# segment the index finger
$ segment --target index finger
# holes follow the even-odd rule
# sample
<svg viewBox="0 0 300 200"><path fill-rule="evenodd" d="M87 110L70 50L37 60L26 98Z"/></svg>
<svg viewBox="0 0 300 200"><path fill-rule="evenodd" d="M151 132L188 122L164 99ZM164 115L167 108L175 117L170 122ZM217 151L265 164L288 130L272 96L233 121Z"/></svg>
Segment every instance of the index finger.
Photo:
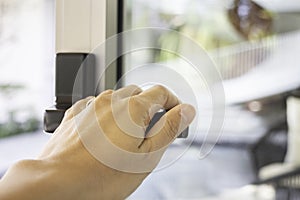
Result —
<svg viewBox="0 0 300 200"><path fill-rule="evenodd" d="M170 91L168 89L161 85L156 85L151 88L146 90L142 92L138 95L136 95L136 98L141 98L146 102L148 102L150 107L154 105L159 105L163 108L167 110L172 108L179 104L180 102L176 96Z"/></svg>

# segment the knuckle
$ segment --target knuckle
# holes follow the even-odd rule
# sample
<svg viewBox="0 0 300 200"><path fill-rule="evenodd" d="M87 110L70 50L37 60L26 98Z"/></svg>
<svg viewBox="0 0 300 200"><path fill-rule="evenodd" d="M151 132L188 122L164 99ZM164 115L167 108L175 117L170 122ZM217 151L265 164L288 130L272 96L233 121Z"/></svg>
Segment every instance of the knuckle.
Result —
<svg viewBox="0 0 300 200"><path fill-rule="evenodd" d="M110 102L113 91L114 90L107 90L101 93L101 94L97 96L95 100L96 100L97 103L101 103L109 101Z"/></svg>
<svg viewBox="0 0 300 200"><path fill-rule="evenodd" d="M165 87L161 85L157 85L153 87L155 87L155 89L157 89L159 91L161 92L159 93L166 94L168 93L168 89Z"/></svg>
<svg viewBox="0 0 300 200"><path fill-rule="evenodd" d="M72 111L73 108L72 107L68 109L67 109L64 115L64 118L67 119L72 117L73 115L73 111L72 113L73 109Z"/></svg>
<svg viewBox="0 0 300 200"><path fill-rule="evenodd" d="M82 103L86 101L86 99L83 99L76 101L73 105L72 107L79 107Z"/></svg>
<svg viewBox="0 0 300 200"><path fill-rule="evenodd" d="M170 93L168 89L165 87L161 85L157 85L155 89L158 91L157 94L157 98L160 99L161 102L167 102L169 97L169 93Z"/></svg>
<svg viewBox="0 0 300 200"><path fill-rule="evenodd" d="M115 91L111 89L107 89L109 90L105 90L105 91L100 94L102 95L110 95Z"/></svg>
<svg viewBox="0 0 300 200"><path fill-rule="evenodd" d="M133 89L134 90L141 91L142 89L138 86L134 84L130 85L128 87Z"/></svg>
<svg viewBox="0 0 300 200"><path fill-rule="evenodd" d="M154 86L154 87L160 90L166 90L166 88L162 85L158 85L160 84Z"/></svg>
<svg viewBox="0 0 300 200"><path fill-rule="evenodd" d="M144 98L139 98L132 96L134 97L130 97L129 100L129 104L131 109L132 108L136 110L140 110L145 108L146 106L146 102L142 99Z"/></svg>
<svg viewBox="0 0 300 200"><path fill-rule="evenodd" d="M20 161L19 161L12 166L12 169L28 169L34 166L35 166L38 161L39 160L22 160Z"/></svg>

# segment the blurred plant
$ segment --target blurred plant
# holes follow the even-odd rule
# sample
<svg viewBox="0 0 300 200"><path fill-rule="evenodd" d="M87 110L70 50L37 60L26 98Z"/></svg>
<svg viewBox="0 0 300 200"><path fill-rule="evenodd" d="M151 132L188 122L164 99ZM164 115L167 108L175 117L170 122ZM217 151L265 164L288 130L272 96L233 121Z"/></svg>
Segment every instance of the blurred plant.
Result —
<svg viewBox="0 0 300 200"><path fill-rule="evenodd" d="M212 12L206 12L202 13L194 6L192 6L187 8L187 9L184 13L180 15L172 13L166 13L158 11L157 15L161 22L162 26L179 32L191 38L205 49L207 50L211 50L234 44L245 40L244 38L240 37L232 27L227 16L226 8L221 9L217 9L210 8ZM174 35L169 33L165 35L161 35L159 42L162 49L173 49L176 53L181 47L181 41ZM176 58L177 56L168 52L160 51L161 52L156 52L155 61L167 61L165 60ZM198 4L195 6L199 6Z"/></svg>
<svg viewBox="0 0 300 200"><path fill-rule="evenodd" d="M238 52L241 48L236 45L237 49L231 52L237 52L227 57L224 56L219 58L218 50L227 51L225 47L230 45L234 50L236 44L247 42L244 44L254 44L253 40L261 39L266 36L272 35L273 14L251 0L232 0L233 4L231 6L228 4L220 5L221 3L213 3L213 1L181 0L187 4L182 8L180 12L174 12L170 9L161 8L161 5L158 1L156 6L149 6L146 1L139 1L135 0L128 11L132 12L128 19L130 22L127 28L145 27L149 26L154 27L161 27L177 31L193 40L210 53L216 53L214 59L218 61L218 66L222 72L222 75L231 78L242 75L250 70L262 62L268 57L272 47L265 47L261 48L265 53L263 54L259 51L247 50L248 47L241 46L243 52ZM163 62L178 59L178 55L168 51L163 51L166 49L176 52L183 50L193 55L194 53L191 48L184 46L178 35L171 32L164 34L147 37L155 43L159 36L158 44L159 48L154 51L146 52L137 58L141 61L144 55L144 62ZM167 7L172 9L172 4ZM251 56L251 61L248 57Z"/></svg>
<svg viewBox="0 0 300 200"><path fill-rule="evenodd" d="M22 85L16 84L3 84L1 85L0 86L0 94L2 93L4 95L8 95L15 91L20 90L26 88Z"/></svg>
<svg viewBox="0 0 300 200"><path fill-rule="evenodd" d="M32 132L38 130L40 126L40 121L34 115L32 111L32 109L26 108L27 109L23 109L19 109L9 110L4 113L4 115L9 116L5 118L7 119L0 122L0 138L23 133ZM0 84L0 94L4 100L4 102L8 102L11 96L11 94L24 89L25 88L23 85L13 84ZM17 115L21 115L22 120L21 121L19 116Z"/></svg>
<svg viewBox="0 0 300 200"><path fill-rule="evenodd" d="M28 118L23 122L18 122L15 117L16 113L15 112L11 112L7 114L11 115L10 116L8 121L2 124L0 124L0 138L1 138L18 134L32 132L38 130L40 126L40 122L37 118L33 116Z"/></svg>

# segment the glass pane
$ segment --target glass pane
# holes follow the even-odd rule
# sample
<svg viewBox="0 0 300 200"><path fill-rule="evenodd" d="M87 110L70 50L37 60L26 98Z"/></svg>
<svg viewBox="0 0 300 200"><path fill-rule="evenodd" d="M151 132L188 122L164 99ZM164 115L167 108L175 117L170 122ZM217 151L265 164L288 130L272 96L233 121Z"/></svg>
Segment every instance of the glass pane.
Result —
<svg viewBox="0 0 300 200"><path fill-rule="evenodd" d="M286 5L281 5L278 2L271 5L268 1L262 0L250 1L252 0L206 0L202 1L192 0L175 0L171 2L167 0L154 1L134 0L125 0L124 29L129 30L149 27L153 27L174 30L193 40L207 52L215 63L215 66L222 76L223 80L229 80L241 77L252 73L254 69L261 68L274 60L275 53L279 53L281 58L275 58L283 62L284 56L293 48L289 46L282 50L282 47L299 41L298 36L300 25L299 3L291 1ZM125 72L129 70L146 63L165 63L173 60L172 64L180 62L178 56L162 50L165 48L171 48L178 51L183 48L177 36L170 34L164 35L145 35L141 38L150 42L158 42L161 49L152 50L144 49L138 51L132 52L125 57ZM293 81L285 80L283 86L270 86L264 80L258 81L265 86L259 89L255 85L253 86L257 89L242 97L238 96L238 92L229 85L230 91L228 95L230 103L235 102L239 102L280 93L295 87L294 81L298 83L293 77ZM277 65L267 71L271 72L273 68L276 74L269 76L275 79L279 75L284 68ZM298 72L295 63L291 63L292 68L289 73L282 75L282 79ZM262 72L258 79L264 79L266 74ZM131 43L135 43L139 38L135 38ZM251 80L247 86L254 85ZM193 49L187 49L192 55Z"/></svg>
<svg viewBox="0 0 300 200"><path fill-rule="evenodd" d="M300 62L298 54L300 50L300 3L292 0L286 2L263 0L158 0L125 0L124 29L128 31L150 27L175 30L180 34L175 34L171 31L164 34L156 34L152 32L137 35L125 45L138 45L140 41L151 44L155 43L158 48L154 49L143 48L131 52L124 56L125 72L123 76L123 83L127 84L138 80L154 80L158 77L178 83L173 91L184 90L180 79L172 78L172 74L164 71L165 65L174 70L193 87L193 95L186 93L182 96L183 102L188 102L195 95L199 118L194 122L200 124L196 134L195 144L191 146L183 157L177 160L166 169L152 174L134 194L128 199L240 199L244 197L251 199L268 200L275 199L274 188L267 186L262 187L250 186L242 187L256 180L257 174L253 157L260 159L267 163L274 162L267 158L284 159L271 152L267 144L261 145L261 151L259 155L252 152L251 145L260 145L255 143L272 127L286 122L285 101L286 93L300 86ZM202 77L196 75L191 70L191 64L178 55L164 49L170 49L180 53L183 48L190 56L205 60L190 46L184 46L179 36L181 34L190 39L203 48L214 64L213 66L203 62L201 70L214 68L221 74L226 100L226 113L224 119L224 125L219 143L227 146L220 145L214 148L210 155L202 160L198 159L205 136L210 137L207 131L213 115L211 111L213 103L210 91L214 82L209 83L205 80L214 78L204 73ZM172 154L176 154L189 138L183 142L177 141L167 152L166 157ZM278 133L277 137L287 137ZM280 145L285 145L284 141L280 141Z"/></svg>
<svg viewBox="0 0 300 200"><path fill-rule="evenodd" d="M40 128L44 108L50 104L52 98L53 78L53 32L53 1L47 1L29 0L25 1L9 0L0 0L0 7L0 78L0 137L25 132L33 131Z"/></svg>

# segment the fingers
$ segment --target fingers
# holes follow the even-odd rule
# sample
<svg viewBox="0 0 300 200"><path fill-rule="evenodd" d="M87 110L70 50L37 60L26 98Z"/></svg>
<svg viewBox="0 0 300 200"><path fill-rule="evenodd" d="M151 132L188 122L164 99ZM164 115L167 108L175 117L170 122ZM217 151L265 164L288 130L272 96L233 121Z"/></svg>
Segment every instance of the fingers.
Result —
<svg viewBox="0 0 300 200"><path fill-rule="evenodd" d="M132 120L138 125L143 127L146 128L149 124L156 112L163 108L166 110L168 110L179 104L179 101L176 96L167 89L160 85L158 85L146 90L135 96L131 97L129 102L130 106L129 108L131 115Z"/></svg>
<svg viewBox="0 0 300 200"><path fill-rule="evenodd" d="M190 123L191 123L195 116L196 112L193 106L186 104L181 104L168 111L154 126L150 131L147 137L143 142L140 147L147 151L155 151L166 147L175 140L175 139L183 130L187 128Z"/></svg>
<svg viewBox="0 0 300 200"><path fill-rule="evenodd" d="M142 91L142 89L135 85L131 85L127 86L123 88L119 89L113 93L113 96L117 96L116 97L121 99L129 97L140 94Z"/></svg>
<svg viewBox="0 0 300 200"><path fill-rule="evenodd" d="M145 100L145 101L149 103L149 110L152 106L157 105L158 105L166 109L166 110L170 109L179 104L179 100L178 99L174 94L164 87L160 85L158 85L144 91L135 97L136 98L141 98Z"/></svg>
<svg viewBox="0 0 300 200"><path fill-rule="evenodd" d="M91 96L89 97L88 97L84 99L78 101L71 107L66 111L65 116L63 120L64 121L65 121L73 117L79 113L89 105L89 103L95 99L95 97Z"/></svg>

